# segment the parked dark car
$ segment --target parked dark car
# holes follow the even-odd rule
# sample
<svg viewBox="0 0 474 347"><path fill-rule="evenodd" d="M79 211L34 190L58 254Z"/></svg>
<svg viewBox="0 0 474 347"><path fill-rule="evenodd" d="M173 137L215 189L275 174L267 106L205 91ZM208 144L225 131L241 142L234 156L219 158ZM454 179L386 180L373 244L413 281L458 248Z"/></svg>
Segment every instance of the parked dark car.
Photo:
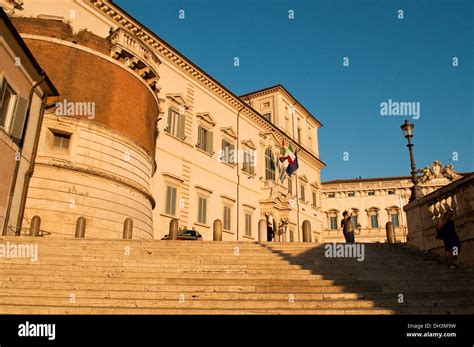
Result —
<svg viewBox="0 0 474 347"><path fill-rule="evenodd" d="M202 235L198 232L195 230L186 230L182 232L177 236L177 240L187 240L202 241ZM169 240L169 235L165 235L162 239L163 240Z"/></svg>

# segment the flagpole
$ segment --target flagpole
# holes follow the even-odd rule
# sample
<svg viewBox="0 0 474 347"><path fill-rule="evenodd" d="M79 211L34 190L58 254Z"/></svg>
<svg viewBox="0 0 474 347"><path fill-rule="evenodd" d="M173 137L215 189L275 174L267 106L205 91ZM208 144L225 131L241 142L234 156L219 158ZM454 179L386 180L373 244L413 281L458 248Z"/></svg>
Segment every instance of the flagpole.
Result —
<svg viewBox="0 0 474 347"><path fill-rule="evenodd" d="M299 192L298 177L298 173L295 172L296 180L296 194L297 212L297 226L298 242L300 242L300 229L299 216L300 210L299 203L298 190Z"/></svg>

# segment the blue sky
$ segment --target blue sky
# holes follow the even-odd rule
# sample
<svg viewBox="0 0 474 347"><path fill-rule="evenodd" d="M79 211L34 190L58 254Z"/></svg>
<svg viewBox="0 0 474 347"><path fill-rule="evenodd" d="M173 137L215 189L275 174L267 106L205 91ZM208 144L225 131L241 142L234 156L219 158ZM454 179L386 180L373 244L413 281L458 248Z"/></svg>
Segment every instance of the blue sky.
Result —
<svg viewBox="0 0 474 347"><path fill-rule="evenodd" d="M420 118L412 121L415 125L414 149L417 167L426 166L436 159L445 164L450 160L458 172L474 171L474 144L473 139L474 117L474 1L468 0L391 1L381 0L348 1L344 0L165 0L114 0L118 4L237 95L281 83L325 126L319 130L320 157L327 165L322 174L322 180L343 178L409 175L410 171L406 142L399 127L407 117L397 115L385 116L380 115L380 103L385 101L416 102L420 104ZM234 57L240 57L240 67L233 67ZM180 9L185 10L185 19L178 19ZM294 10L294 19L288 19L288 10ZM343 66L343 57L349 57L349 66ZM458 67L453 67L453 56L458 58ZM403 10L403 19L398 19L398 10Z"/></svg>

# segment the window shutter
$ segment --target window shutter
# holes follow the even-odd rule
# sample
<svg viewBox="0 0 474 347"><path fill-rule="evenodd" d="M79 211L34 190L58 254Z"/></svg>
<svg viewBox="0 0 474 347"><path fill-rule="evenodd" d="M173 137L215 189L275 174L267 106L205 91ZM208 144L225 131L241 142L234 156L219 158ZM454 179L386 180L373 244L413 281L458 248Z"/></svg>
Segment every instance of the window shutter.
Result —
<svg viewBox="0 0 474 347"><path fill-rule="evenodd" d="M198 140L197 145L200 149L201 148L202 138L202 127L200 126L198 126Z"/></svg>
<svg viewBox="0 0 474 347"><path fill-rule="evenodd" d="M213 154L213 133L212 131L208 131L207 134L207 149L208 153Z"/></svg>
<svg viewBox="0 0 474 347"><path fill-rule="evenodd" d="M172 112L171 108L168 108L168 113L167 126L166 131L169 133L171 133L171 124Z"/></svg>
<svg viewBox="0 0 474 347"><path fill-rule="evenodd" d="M233 159L231 161L232 165L233 164L237 163L237 160L235 150L235 145L233 144L230 145L229 158Z"/></svg>
<svg viewBox="0 0 474 347"><path fill-rule="evenodd" d="M171 214L171 189L168 185L167 189L166 204L165 212L168 214Z"/></svg>
<svg viewBox="0 0 474 347"><path fill-rule="evenodd" d="M176 190L175 188L171 188L171 199L172 203L171 207L172 215L175 215L176 213Z"/></svg>
<svg viewBox="0 0 474 347"><path fill-rule="evenodd" d="M182 139L184 139L185 122L186 116L185 114L181 114L179 115L178 130L178 137Z"/></svg>
<svg viewBox="0 0 474 347"><path fill-rule="evenodd" d="M24 128L25 124L26 114L27 112L28 100L27 100L19 96L17 103L15 112L12 124L12 129L11 133L14 141L17 145L20 145L22 138Z"/></svg>
<svg viewBox="0 0 474 347"><path fill-rule="evenodd" d="M6 82L4 78L3 77L3 73L2 76L0 78L0 107L3 107L3 100L5 92L6 85L5 81Z"/></svg>

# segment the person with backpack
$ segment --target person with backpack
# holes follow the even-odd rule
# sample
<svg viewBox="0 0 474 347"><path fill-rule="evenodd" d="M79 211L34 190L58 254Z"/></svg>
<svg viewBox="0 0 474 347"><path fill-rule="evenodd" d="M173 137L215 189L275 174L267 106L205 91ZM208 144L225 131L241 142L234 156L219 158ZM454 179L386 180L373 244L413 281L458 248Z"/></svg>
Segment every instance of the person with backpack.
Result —
<svg viewBox="0 0 474 347"><path fill-rule="evenodd" d="M346 243L353 243L355 242L354 233L354 225L351 219L351 215L348 211L344 211L343 214L343 218L341 221L341 225L345 239Z"/></svg>

